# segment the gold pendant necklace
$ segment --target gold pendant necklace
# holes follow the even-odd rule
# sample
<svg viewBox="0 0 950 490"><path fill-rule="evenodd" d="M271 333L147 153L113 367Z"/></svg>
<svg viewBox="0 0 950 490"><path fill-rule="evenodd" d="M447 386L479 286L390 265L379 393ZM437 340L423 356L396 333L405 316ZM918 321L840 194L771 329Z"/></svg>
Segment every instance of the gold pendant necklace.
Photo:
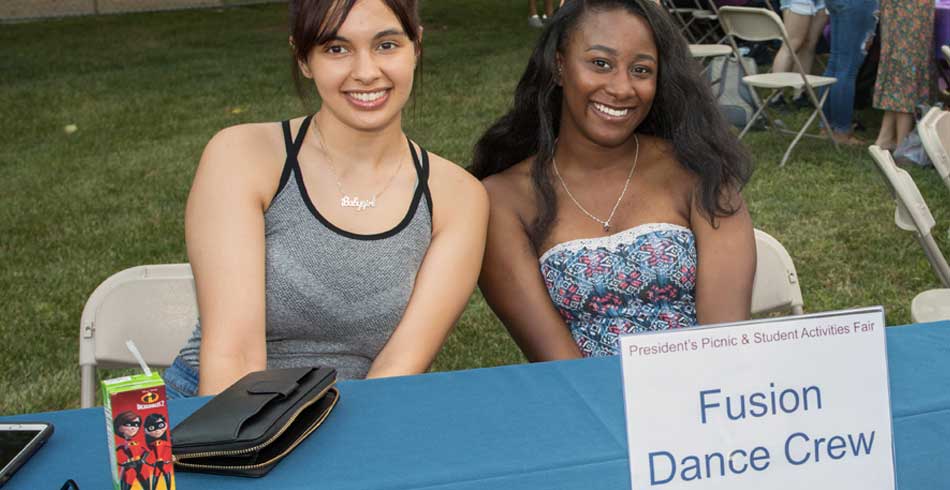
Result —
<svg viewBox="0 0 950 490"><path fill-rule="evenodd" d="M639 153L639 141L637 136L634 132L634 136L636 144L635 157L627 177L624 187L606 220L603 220L595 216L583 207L570 191L559 172L556 160L552 154L552 161L555 173L563 188L566 193L576 206L580 210L591 219L601 224L604 232L610 232L610 223L629 186L632 176L637 165Z"/></svg>

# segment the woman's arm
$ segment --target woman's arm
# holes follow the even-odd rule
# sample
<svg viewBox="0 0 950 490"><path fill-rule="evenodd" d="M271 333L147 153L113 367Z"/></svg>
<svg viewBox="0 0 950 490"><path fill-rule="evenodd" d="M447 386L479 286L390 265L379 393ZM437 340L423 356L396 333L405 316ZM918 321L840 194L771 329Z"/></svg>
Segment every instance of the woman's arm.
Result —
<svg viewBox="0 0 950 490"><path fill-rule="evenodd" d="M431 241L417 275L413 291L403 317L390 338L370 367L367 377L373 378L423 373L429 368L455 323L463 311L474 289L484 250L486 229L488 218L488 198L482 185L457 165L430 154L431 170L429 185L433 200L433 232Z"/></svg>
<svg viewBox="0 0 950 490"><path fill-rule="evenodd" d="M744 320L750 318L752 287L756 265L755 239L752 223L748 210L740 194L736 192L729 196L729 205L738 211L732 215L715 219L718 227L714 228L698 208L697 200L693 199L691 214L691 227L695 235L698 254L696 296L697 320L699 324L711 324Z"/></svg>
<svg viewBox="0 0 950 490"><path fill-rule="evenodd" d="M210 395L220 392L248 372L266 369L264 285L264 227L261 183L273 178L275 188L279 176L264 175L260 160L255 161L255 153L262 153L253 143L255 130L242 126L227 129L217 134L208 144L201 159L186 206L185 229L188 254L195 278L202 333L200 356L199 395Z"/></svg>
<svg viewBox="0 0 950 490"><path fill-rule="evenodd" d="M501 175L488 178L485 182L491 201L491 208L486 250L479 283L483 294L491 308L504 324L526 357L533 362L550 360L580 358L581 354L566 325L553 305L540 272L539 258L530 240L524 224L518 214L514 202L523 192Z"/></svg>

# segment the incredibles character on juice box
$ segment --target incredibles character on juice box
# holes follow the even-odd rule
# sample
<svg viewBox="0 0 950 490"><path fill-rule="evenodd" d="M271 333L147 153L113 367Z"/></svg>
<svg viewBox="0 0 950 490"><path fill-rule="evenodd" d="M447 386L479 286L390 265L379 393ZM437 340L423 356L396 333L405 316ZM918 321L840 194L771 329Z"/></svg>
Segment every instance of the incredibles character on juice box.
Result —
<svg viewBox="0 0 950 490"><path fill-rule="evenodd" d="M149 452L147 462L152 468L152 477L150 481L151 489L155 490L159 489L158 483L161 478L164 482L164 488L171 490L175 487L172 482L173 468L172 449L168 431L167 417L160 413L151 413L146 417L144 425L146 446Z"/></svg>
<svg viewBox="0 0 950 490"><path fill-rule="evenodd" d="M119 490L174 490L174 475L171 454L171 443L168 434L168 415L164 383L158 373L150 371L146 374L129 376L102 381L102 388L114 489Z"/></svg>

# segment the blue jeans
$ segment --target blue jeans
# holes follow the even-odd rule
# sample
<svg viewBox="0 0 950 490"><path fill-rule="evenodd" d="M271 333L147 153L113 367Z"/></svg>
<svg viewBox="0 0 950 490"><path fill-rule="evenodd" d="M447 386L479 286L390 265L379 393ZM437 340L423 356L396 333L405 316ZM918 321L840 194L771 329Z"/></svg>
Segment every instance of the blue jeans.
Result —
<svg viewBox="0 0 950 490"><path fill-rule="evenodd" d="M168 399L177 399L197 396L199 375L197 370L183 361L180 357L176 358L171 366L165 370L162 376L166 386L166 394Z"/></svg>
<svg viewBox="0 0 950 490"><path fill-rule="evenodd" d="M854 101L856 76L863 62L876 30L878 8L878 0L825 0L830 15L831 27L831 54L825 75L836 78L837 82L828 88L830 92L823 109L833 131L841 133L851 132Z"/></svg>

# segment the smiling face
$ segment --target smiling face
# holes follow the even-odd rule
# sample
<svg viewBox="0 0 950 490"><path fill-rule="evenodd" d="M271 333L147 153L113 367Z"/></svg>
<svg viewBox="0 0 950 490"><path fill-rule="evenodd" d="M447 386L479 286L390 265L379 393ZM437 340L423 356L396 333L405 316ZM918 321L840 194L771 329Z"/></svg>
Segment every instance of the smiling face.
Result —
<svg viewBox="0 0 950 490"><path fill-rule="evenodd" d="M637 128L650 112L656 91L659 61L651 27L643 18L621 9L592 11L584 15L558 56L561 85L563 90L561 132L572 131L601 146L615 147L629 140Z"/></svg>
<svg viewBox="0 0 950 490"><path fill-rule="evenodd" d="M378 130L399 121L400 113L411 92L418 48L404 30L397 16L380 0L359 0L352 8L333 39L312 49L304 62L299 63L302 73L313 80L323 102L321 110L346 125L356 129L369 131Z"/></svg>

